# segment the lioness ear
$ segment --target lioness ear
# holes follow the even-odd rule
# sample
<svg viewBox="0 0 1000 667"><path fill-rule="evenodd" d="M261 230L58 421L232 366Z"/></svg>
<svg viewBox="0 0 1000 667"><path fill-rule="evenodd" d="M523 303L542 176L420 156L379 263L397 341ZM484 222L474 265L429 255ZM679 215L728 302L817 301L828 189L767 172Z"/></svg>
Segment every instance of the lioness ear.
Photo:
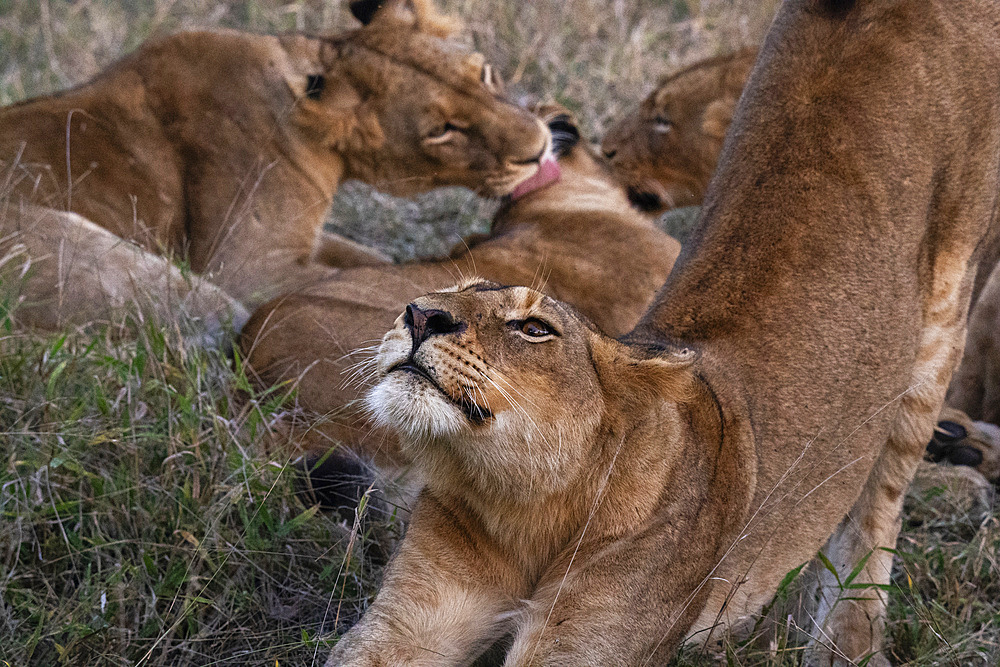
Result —
<svg viewBox="0 0 1000 667"><path fill-rule="evenodd" d="M555 103L536 104L531 105L532 111L549 129L552 137L552 151L558 157L563 156L579 142L581 138L578 121L572 112L562 105Z"/></svg>
<svg viewBox="0 0 1000 667"><path fill-rule="evenodd" d="M690 396L694 377L691 368L698 355L694 350L688 349L665 351L652 354L643 349L628 346L595 333L591 350L598 376L607 396L637 405L644 405L651 401L684 401Z"/></svg>
<svg viewBox="0 0 1000 667"><path fill-rule="evenodd" d="M730 97L725 97L716 100L709 104L703 115L702 122L702 132L708 136L721 140L724 139L726 133L731 122L737 99Z"/></svg>
<svg viewBox="0 0 1000 667"><path fill-rule="evenodd" d="M417 30L441 38L446 38L455 32L459 26L457 21L439 14L434 7L432 0L355 0L350 3L350 11L362 24L367 25L383 20L392 20L414 26Z"/></svg>

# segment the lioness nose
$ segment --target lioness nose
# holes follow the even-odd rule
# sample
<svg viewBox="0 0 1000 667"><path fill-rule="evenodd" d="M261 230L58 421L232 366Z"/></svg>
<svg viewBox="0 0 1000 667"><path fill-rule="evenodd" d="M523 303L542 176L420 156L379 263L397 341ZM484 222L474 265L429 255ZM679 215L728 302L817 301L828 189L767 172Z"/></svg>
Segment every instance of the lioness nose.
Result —
<svg viewBox="0 0 1000 667"><path fill-rule="evenodd" d="M423 310L414 304L410 304L406 308L404 319L404 325L410 330L414 350L428 338L432 336L458 332L464 329L464 325L456 321L451 314L445 311L434 309Z"/></svg>
<svg viewBox="0 0 1000 667"><path fill-rule="evenodd" d="M606 159L610 160L614 158L617 153L617 150L613 148L603 148L603 153Z"/></svg>

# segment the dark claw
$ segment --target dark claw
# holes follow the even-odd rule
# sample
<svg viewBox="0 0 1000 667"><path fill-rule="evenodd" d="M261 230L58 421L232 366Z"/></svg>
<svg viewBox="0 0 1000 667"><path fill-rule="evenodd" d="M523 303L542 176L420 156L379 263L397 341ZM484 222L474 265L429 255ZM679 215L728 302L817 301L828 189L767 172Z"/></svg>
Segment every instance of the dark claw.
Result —
<svg viewBox="0 0 1000 667"><path fill-rule="evenodd" d="M939 421L935 430L934 438L942 443L953 443L966 438L968 434L967 430L961 425L955 422L949 421Z"/></svg>

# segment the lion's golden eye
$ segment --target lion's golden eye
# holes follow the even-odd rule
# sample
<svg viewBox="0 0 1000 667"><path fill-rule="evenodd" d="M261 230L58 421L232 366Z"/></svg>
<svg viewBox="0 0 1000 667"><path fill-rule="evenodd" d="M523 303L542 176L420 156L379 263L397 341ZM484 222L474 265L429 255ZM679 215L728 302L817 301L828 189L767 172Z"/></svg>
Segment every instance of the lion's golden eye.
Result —
<svg viewBox="0 0 1000 667"><path fill-rule="evenodd" d="M540 320L535 318L531 318L521 322L519 328L522 333L530 337L539 338L556 334L551 326Z"/></svg>
<svg viewBox="0 0 1000 667"><path fill-rule="evenodd" d="M666 116L661 114L656 116L654 120L654 128L657 133L665 134L671 130L674 124Z"/></svg>

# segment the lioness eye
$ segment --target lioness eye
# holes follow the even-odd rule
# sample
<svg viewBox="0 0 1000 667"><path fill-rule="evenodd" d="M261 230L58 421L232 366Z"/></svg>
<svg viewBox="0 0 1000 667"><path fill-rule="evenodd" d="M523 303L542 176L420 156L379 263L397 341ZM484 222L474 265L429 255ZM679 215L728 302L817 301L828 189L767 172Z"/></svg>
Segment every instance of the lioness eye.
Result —
<svg viewBox="0 0 1000 667"><path fill-rule="evenodd" d="M452 123L444 123L443 125L431 131L426 137L426 141L433 144L443 143L446 142L452 138L454 132L455 132L461 129Z"/></svg>
<svg viewBox="0 0 1000 667"><path fill-rule="evenodd" d="M665 133L670 131L673 125L671 121L667 117L662 115L658 115L655 119L655 128L656 132L661 133Z"/></svg>
<svg viewBox="0 0 1000 667"><path fill-rule="evenodd" d="M545 323L540 320L532 318L522 322L520 328L521 332L532 337L542 337L554 334L552 329Z"/></svg>

